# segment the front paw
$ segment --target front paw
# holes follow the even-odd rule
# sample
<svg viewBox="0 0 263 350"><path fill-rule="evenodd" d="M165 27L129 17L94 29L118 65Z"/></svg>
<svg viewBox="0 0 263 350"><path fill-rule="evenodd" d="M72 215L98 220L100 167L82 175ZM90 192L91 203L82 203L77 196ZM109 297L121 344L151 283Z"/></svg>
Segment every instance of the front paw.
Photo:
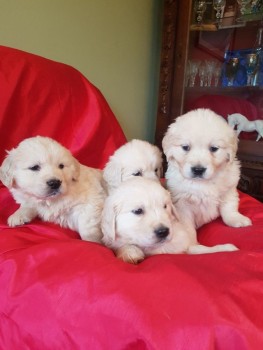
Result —
<svg viewBox="0 0 263 350"><path fill-rule="evenodd" d="M116 250L116 255L117 257L125 262L135 264L137 264L143 260L145 256L142 250L138 247L134 245L126 245Z"/></svg>
<svg viewBox="0 0 263 350"><path fill-rule="evenodd" d="M34 209L28 208L22 208L20 207L15 213L10 216L9 217L7 221L9 226L11 227L20 226L25 224L31 221L36 215Z"/></svg>
<svg viewBox="0 0 263 350"><path fill-rule="evenodd" d="M226 243L228 244L217 245L217 246L220 250L221 251L225 251L229 252L234 251L238 251L239 249L234 245L230 243Z"/></svg>
<svg viewBox="0 0 263 350"><path fill-rule="evenodd" d="M10 216L9 215L8 222L7 220L9 226L12 227L23 225L29 221L19 213L15 212L15 213Z"/></svg>
<svg viewBox="0 0 263 350"><path fill-rule="evenodd" d="M226 225L233 227L244 227L252 225L252 221L247 217L239 213L234 213L228 217L223 219Z"/></svg>

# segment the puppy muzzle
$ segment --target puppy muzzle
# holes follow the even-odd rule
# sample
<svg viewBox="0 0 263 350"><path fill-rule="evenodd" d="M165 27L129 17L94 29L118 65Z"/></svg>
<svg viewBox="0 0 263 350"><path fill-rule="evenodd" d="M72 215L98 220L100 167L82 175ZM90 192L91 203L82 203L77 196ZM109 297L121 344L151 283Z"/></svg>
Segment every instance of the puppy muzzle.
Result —
<svg viewBox="0 0 263 350"><path fill-rule="evenodd" d="M205 173L207 169L205 167L199 166L193 166L195 167L191 167L191 173L193 178L203 178Z"/></svg>
<svg viewBox="0 0 263 350"><path fill-rule="evenodd" d="M162 225L160 226L154 230L154 233L157 238L159 242L164 241L168 236L170 232L168 227Z"/></svg>
<svg viewBox="0 0 263 350"><path fill-rule="evenodd" d="M60 189L62 182L61 180L54 178L52 179L51 179L46 182L48 189L48 196L53 196L57 195L60 191Z"/></svg>

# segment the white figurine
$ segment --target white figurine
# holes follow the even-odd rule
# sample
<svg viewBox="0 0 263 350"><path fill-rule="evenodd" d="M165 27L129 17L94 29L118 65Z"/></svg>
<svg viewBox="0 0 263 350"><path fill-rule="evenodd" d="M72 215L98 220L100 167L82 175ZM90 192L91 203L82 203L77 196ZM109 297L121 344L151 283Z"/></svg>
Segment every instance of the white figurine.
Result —
<svg viewBox="0 0 263 350"><path fill-rule="evenodd" d="M257 131L258 135L256 141L260 141L258 140L263 137L263 120L258 120L250 121L243 115L239 113L233 113L235 114L228 115L228 123L234 130L236 126L237 135L238 137L241 131L250 132Z"/></svg>

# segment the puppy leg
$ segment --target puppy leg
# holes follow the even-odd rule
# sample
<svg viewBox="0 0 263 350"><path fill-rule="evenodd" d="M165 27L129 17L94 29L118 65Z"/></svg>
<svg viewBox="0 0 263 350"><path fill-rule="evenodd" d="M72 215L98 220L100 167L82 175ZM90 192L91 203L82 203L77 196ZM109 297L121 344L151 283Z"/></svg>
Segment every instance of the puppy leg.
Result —
<svg viewBox="0 0 263 350"><path fill-rule="evenodd" d="M20 206L20 208L13 214L8 218L8 224L11 228L12 227L23 225L30 222L31 221L36 217L38 213L37 212L34 208Z"/></svg>
<svg viewBox="0 0 263 350"><path fill-rule="evenodd" d="M103 235L100 226L102 206L102 202L101 204L91 203L93 204L88 204L85 209L79 214L78 210L77 213L77 219L76 216L74 220L78 226L73 228L80 234L82 240L84 240L92 242L101 243L101 242Z"/></svg>
<svg viewBox="0 0 263 350"><path fill-rule="evenodd" d="M88 223L90 224L86 224L85 227L80 227L79 229L79 233L81 237L82 240L84 240L97 243L101 243L102 237L103 236L102 232L99 227L99 223L94 223L96 224Z"/></svg>
<svg viewBox="0 0 263 350"><path fill-rule="evenodd" d="M134 245L127 245L117 249L116 250L115 252L117 257L125 262L136 264L144 260L145 255L144 254L142 250L138 247Z"/></svg>
<svg viewBox="0 0 263 350"><path fill-rule="evenodd" d="M233 190L228 192L223 200L221 205L220 206L220 212L222 219L226 225L233 227L243 227L247 226L252 225L252 224L251 220L247 217L238 212L238 207L239 201L238 194L235 188Z"/></svg>
<svg viewBox="0 0 263 350"><path fill-rule="evenodd" d="M220 252L224 252L237 251L238 249L235 245L231 244L225 244L217 245L210 247L199 244L195 245L188 247L187 253L190 254L204 254Z"/></svg>

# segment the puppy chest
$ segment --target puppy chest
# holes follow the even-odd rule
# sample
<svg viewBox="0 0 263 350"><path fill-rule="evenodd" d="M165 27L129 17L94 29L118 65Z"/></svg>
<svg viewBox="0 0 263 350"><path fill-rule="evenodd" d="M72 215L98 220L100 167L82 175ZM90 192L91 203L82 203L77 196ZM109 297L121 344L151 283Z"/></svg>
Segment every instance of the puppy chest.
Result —
<svg viewBox="0 0 263 350"><path fill-rule="evenodd" d="M187 206L192 215L192 217L195 223L195 227L198 228L206 223L207 223L215 219L219 216L219 205L218 201L213 198L201 198L194 197L196 198L192 198L183 204Z"/></svg>
<svg viewBox="0 0 263 350"><path fill-rule="evenodd" d="M70 212L71 212L70 208L64 207L58 208L54 206L51 206L45 205L41 207L39 211L39 215L43 221L52 222L58 224L63 227L69 227L68 223L70 216L71 218Z"/></svg>

